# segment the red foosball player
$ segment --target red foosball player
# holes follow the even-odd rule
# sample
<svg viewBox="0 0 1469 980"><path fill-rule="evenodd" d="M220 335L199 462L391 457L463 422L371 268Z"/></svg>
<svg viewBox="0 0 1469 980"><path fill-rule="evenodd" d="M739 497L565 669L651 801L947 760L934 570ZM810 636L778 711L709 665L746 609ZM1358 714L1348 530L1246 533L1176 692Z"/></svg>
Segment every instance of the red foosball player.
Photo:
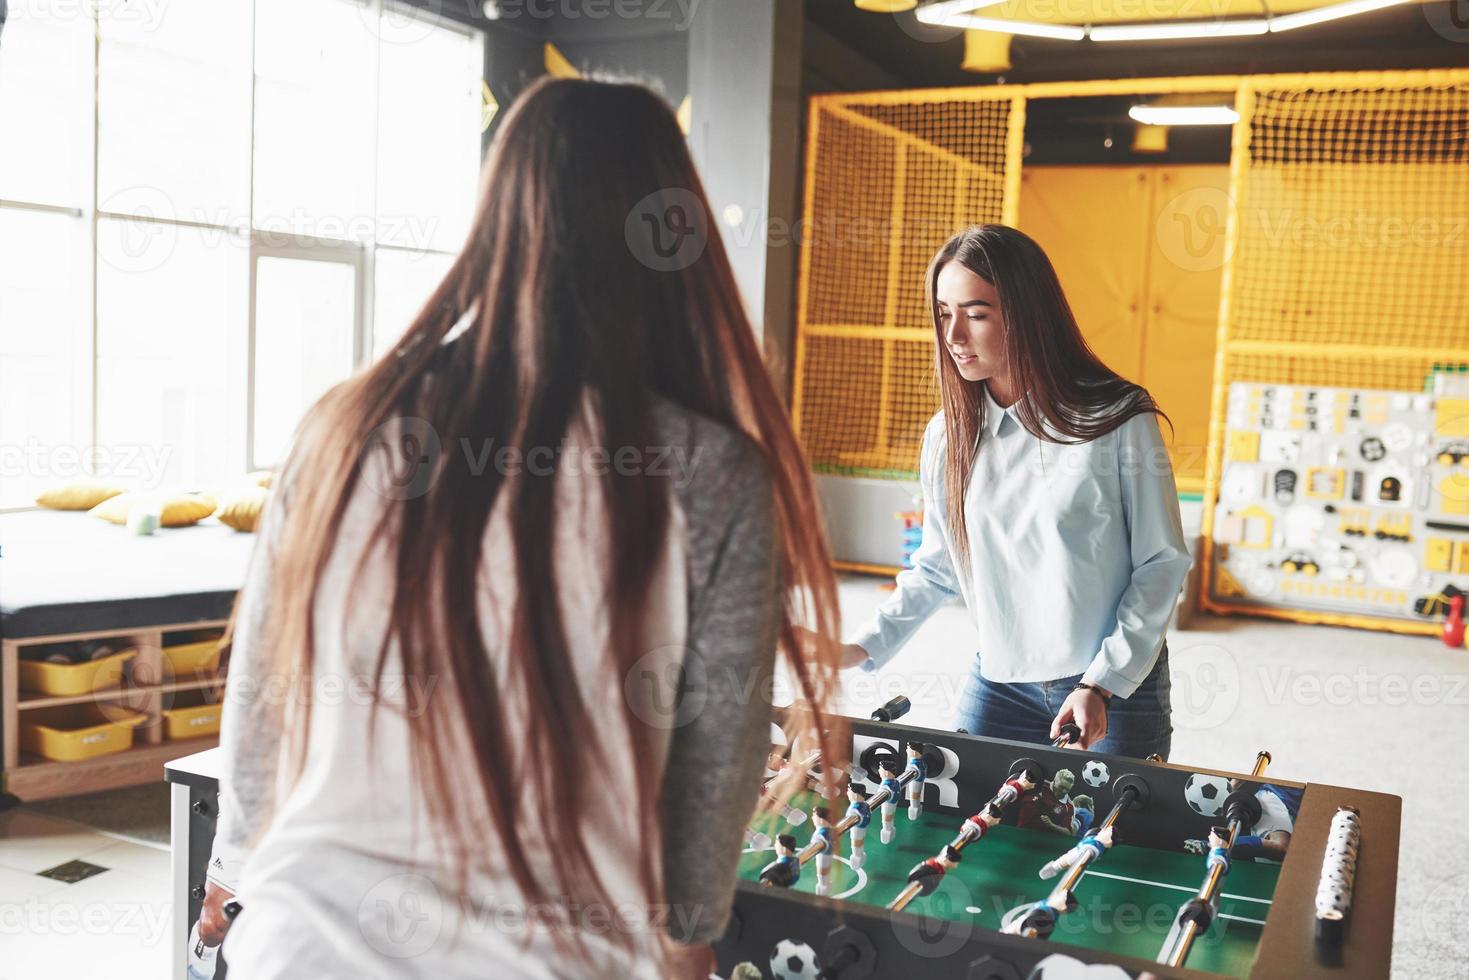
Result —
<svg viewBox="0 0 1469 980"><path fill-rule="evenodd" d="M1001 822L1004 813L998 804L991 802L984 809L968 818L962 826L960 832L966 839L972 842L977 842L985 835L990 828Z"/></svg>
<svg viewBox="0 0 1469 980"><path fill-rule="evenodd" d="M944 850L939 854L915 866L906 877L909 884L919 884L920 896L928 896L937 888L946 873L958 865L963 855L951 845L945 845Z"/></svg>
<svg viewBox="0 0 1469 980"><path fill-rule="evenodd" d="M996 795L995 802L1004 807L1011 805L1020 799L1022 795L1031 791L1037 786L1036 782L1027 770L1022 769L1005 782Z"/></svg>
<svg viewBox="0 0 1469 980"><path fill-rule="evenodd" d="M759 874L759 880L778 887L791 888L799 881L801 866L796 854L796 840L791 834L778 835L775 848L777 855L776 859L764 867Z"/></svg>

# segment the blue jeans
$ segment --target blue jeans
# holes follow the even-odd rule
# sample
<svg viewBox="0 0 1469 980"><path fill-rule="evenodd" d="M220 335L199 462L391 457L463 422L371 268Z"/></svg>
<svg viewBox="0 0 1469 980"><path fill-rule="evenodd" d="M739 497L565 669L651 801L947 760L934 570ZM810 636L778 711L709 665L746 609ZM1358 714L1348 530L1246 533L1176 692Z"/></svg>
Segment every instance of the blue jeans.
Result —
<svg viewBox="0 0 1469 980"><path fill-rule="evenodd" d="M980 674L980 656L976 653L962 695L955 727L974 735L1049 745L1051 723L1082 674L1050 681L1030 683L1004 683L988 681ZM1088 751L1138 758L1156 753L1166 759L1171 749L1171 686L1166 642L1154 668L1130 698L1113 697L1107 711L1107 734Z"/></svg>

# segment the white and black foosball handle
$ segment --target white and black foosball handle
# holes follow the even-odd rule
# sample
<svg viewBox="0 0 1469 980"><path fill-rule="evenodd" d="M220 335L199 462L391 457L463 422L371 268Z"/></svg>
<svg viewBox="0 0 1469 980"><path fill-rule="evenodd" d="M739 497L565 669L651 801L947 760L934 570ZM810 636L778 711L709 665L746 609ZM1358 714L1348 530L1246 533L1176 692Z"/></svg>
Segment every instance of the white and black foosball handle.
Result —
<svg viewBox="0 0 1469 980"><path fill-rule="evenodd" d="M1341 807L1331 821L1316 898L1316 937L1319 942L1331 946L1339 946L1343 938L1346 920L1350 910L1361 840L1361 831L1358 810L1348 807Z"/></svg>

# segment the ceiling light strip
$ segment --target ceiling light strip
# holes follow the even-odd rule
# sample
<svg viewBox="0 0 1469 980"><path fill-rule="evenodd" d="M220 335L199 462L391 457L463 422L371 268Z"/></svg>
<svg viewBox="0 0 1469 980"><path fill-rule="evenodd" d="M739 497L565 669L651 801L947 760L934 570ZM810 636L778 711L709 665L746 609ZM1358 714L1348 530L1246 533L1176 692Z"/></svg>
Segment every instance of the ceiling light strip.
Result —
<svg viewBox="0 0 1469 980"><path fill-rule="evenodd" d="M1196 39L1265 35L1319 24L1406 3L1410 0L1351 0L1323 7L1265 18L1205 21L1177 21L1149 24L1081 26L992 18L974 15L972 11L997 4L1004 0L940 0L918 7L915 17L926 24L996 32L1048 39L1078 41L1089 38L1100 43L1135 41Z"/></svg>

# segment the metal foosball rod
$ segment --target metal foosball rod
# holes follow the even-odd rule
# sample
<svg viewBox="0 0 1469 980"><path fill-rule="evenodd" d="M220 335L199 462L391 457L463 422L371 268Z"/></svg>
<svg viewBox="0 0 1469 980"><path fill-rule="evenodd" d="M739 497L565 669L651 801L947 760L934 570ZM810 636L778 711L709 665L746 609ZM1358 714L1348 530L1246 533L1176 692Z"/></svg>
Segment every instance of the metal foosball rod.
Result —
<svg viewBox="0 0 1469 980"><path fill-rule="evenodd" d="M1122 813L1129 809L1146 805L1150 795L1147 784L1135 774L1124 774L1113 783L1116 802L1101 823L1073 848L1048 864L1041 871L1041 877L1050 877L1064 869L1065 873L1046 899L1031 905L1024 915L1019 916L1002 929L1006 933L1034 938L1045 938L1052 934L1058 915L1074 906L1073 890L1090 865L1101 857L1112 845L1114 828Z"/></svg>
<svg viewBox="0 0 1469 980"><path fill-rule="evenodd" d="M980 811L966 820L953 840L934 858L924 862L910 872L908 884L886 908L891 911L903 911L916 897L930 895L937 887L945 872L958 863L960 855L969 845L982 839L990 828L1002 821L1005 808L1018 801L1022 795L1035 787L1044 775L1038 764L1028 759L1018 759L1011 765L1010 776ZM1064 732L1058 743L1068 737Z"/></svg>
<svg viewBox="0 0 1469 980"><path fill-rule="evenodd" d="M891 789L883 785L867 799L868 807L875 809L892 799L896 798ZM832 826L832 838L836 841L860 820L856 814L849 814ZM798 853L799 862L804 865L813 857L822 852L825 848L821 842L814 840ZM900 788L906 787L917 774L909 769L896 778Z"/></svg>
<svg viewBox="0 0 1469 980"><path fill-rule="evenodd" d="M768 877L762 871L761 884L765 886L778 885L789 887L798 879L800 869L818 855L835 849L836 842L862 819L856 814L848 814L829 828L829 835L813 835L813 839L803 848L793 852L785 859L788 864L792 864L795 877L784 876ZM896 798L892 790L884 785L868 799L868 806L876 808L891 798ZM915 777L916 773L910 769L896 780L900 789ZM778 858L768 869L781 862L782 858Z"/></svg>
<svg viewBox="0 0 1469 980"><path fill-rule="evenodd" d="M806 815L801 811L783 802L776 805L782 817L795 827L805 822ZM815 750L793 768L797 771L805 774L809 780L812 769L821 764L822 755L820 750ZM760 849L769 846L769 837L749 827L746 832L746 844ZM864 770L851 764L845 764L842 769L849 779L859 781L869 778ZM760 795L764 796L768 790L769 786L783 774L784 770L762 782Z"/></svg>
<svg viewBox="0 0 1469 980"><path fill-rule="evenodd" d="M1160 964L1176 967L1184 966L1195 941L1207 932L1217 912L1217 905L1224 878L1228 873L1234 848L1239 837L1257 822L1261 814L1260 803L1250 790L1235 790L1226 797L1223 806L1227 821L1224 835L1210 834L1218 842L1208 853L1206 860L1207 871L1203 883L1197 893L1179 909L1172 927L1156 960ZM1272 760L1269 751L1260 751L1250 775L1259 778Z"/></svg>

